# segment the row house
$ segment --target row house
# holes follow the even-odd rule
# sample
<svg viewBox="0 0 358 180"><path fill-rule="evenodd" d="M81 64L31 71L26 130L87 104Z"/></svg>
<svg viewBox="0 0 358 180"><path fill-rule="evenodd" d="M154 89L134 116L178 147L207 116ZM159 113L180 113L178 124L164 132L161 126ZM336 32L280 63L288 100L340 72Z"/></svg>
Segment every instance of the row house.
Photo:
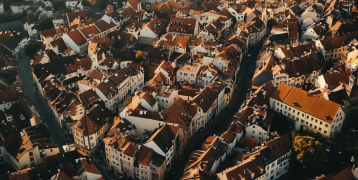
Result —
<svg viewBox="0 0 358 180"><path fill-rule="evenodd" d="M288 136L285 135L280 137L271 137L267 140L254 152L246 154L238 159L238 163L234 166L226 169L216 174L218 179L223 180L235 179L266 180L271 180L277 179L288 172L289 168L289 161L291 154L291 149L292 143Z"/></svg>
<svg viewBox="0 0 358 180"><path fill-rule="evenodd" d="M357 36L357 32L353 32L355 33L346 34L336 37L328 37L324 39L316 41L316 46L319 47L324 58L327 61L333 62L340 59L343 59L346 63L347 68L352 70L356 69L358 63L357 59L358 51L356 47L356 43L354 40Z"/></svg>
<svg viewBox="0 0 358 180"><path fill-rule="evenodd" d="M176 163L180 160L180 155L181 153L179 149L180 148L178 140L179 141L180 140L179 133L180 130L178 126L166 124L162 125L164 126L160 126L155 130L153 132L143 145L147 147L147 148L154 149L152 150L165 158L166 166L166 172L170 171L174 168Z"/></svg>
<svg viewBox="0 0 358 180"><path fill-rule="evenodd" d="M162 34L166 33L167 22L166 19L155 17L141 29L140 33L139 33L141 37L156 38L160 37Z"/></svg>
<svg viewBox="0 0 358 180"><path fill-rule="evenodd" d="M179 82L187 82L191 84L195 84L197 83L198 75L202 65L201 64L199 61L196 61L192 63L188 62L178 69L176 75L176 81Z"/></svg>
<svg viewBox="0 0 358 180"><path fill-rule="evenodd" d="M56 155L60 153L59 147L53 144L51 140L50 134L47 129L45 125L42 124L26 128L21 131L15 132L3 137L2 135L1 137L4 144L0 145L0 157L2 158L16 171L20 170L27 167L35 167L43 165L46 158Z"/></svg>
<svg viewBox="0 0 358 180"><path fill-rule="evenodd" d="M152 149L149 148L145 146L141 146L140 150L139 151L136 156L135 166L136 172L136 178L139 179L157 180L164 179L164 177L166 173L166 168L165 157L157 153Z"/></svg>
<svg viewBox="0 0 358 180"><path fill-rule="evenodd" d="M228 10L231 14L236 20L236 22L245 22L245 18L251 11L252 10L243 4L236 4L236 5L229 7Z"/></svg>
<svg viewBox="0 0 358 180"><path fill-rule="evenodd" d="M176 35L192 37L196 37L198 33L199 29L198 21L194 19L188 18L184 18L174 17L170 19L169 25L167 28L167 32L173 35L173 36Z"/></svg>
<svg viewBox="0 0 358 180"><path fill-rule="evenodd" d="M285 84L280 84L276 90L272 94L270 100L270 108L282 114L292 120L295 124L295 129L298 130L302 127L303 128L311 131L318 132L324 136L331 137L341 130L343 122L345 119L345 114L341 106L333 102L320 97L318 97L308 92L306 92L295 87L291 87Z"/></svg>
<svg viewBox="0 0 358 180"><path fill-rule="evenodd" d="M356 87L356 75L350 71L334 71L326 74L320 75L322 76L317 77L315 84L316 89L313 91L319 92L317 91L323 92L319 94L324 98L332 101L342 106L343 110L347 117L352 116L356 110L356 104L358 99L357 99L355 87Z"/></svg>
<svg viewBox="0 0 358 180"><path fill-rule="evenodd" d="M106 132L109 128L109 122L112 118L110 116L111 112L102 105L98 104L89 109L87 113L71 127L74 140L77 146L77 151L84 156L92 156L93 153L96 152L101 143L105 136Z"/></svg>
<svg viewBox="0 0 358 180"><path fill-rule="evenodd" d="M247 33L248 33L248 38L249 44L250 46L254 46L256 44L263 38L266 33L266 26L264 22L258 17L256 17L249 23L247 23L237 22L237 34L240 38L240 35L242 32L243 31Z"/></svg>
<svg viewBox="0 0 358 180"><path fill-rule="evenodd" d="M99 39L105 36L109 33L113 31L117 28L117 26L113 24L109 24L106 22L102 20L101 20L94 23L93 24L83 28L78 28L74 30L63 35L62 38L64 41L67 47L70 47L77 53L83 54L86 53L88 46L88 42L95 38Z"/></svg>
<svg viewBox="0 0 358 180"><path fill-rule="evenodd" d="M105 144L105 146L106 160L110 167L113 168L115 173L126 174L128 178L129 177L135 178L136 177L135 164L137 160L136 158L136 154L138 153L140 147L144 145L139 145L139 139L134 136L130 134L116 134L111 137L107 137L103 140Z"/></svg>
<svg viewBox="0 0 358 180"><path fill-rule="evenodd" d="M206 41L218 39L220 39L221 36L223 31L227 29L231 26L231 19L229 19L226 17L219 17L218 19L214 20L210 23L207 25L206 25L204 29L200 31L197 37L200 38L204 39Z"/></svg>
<svg viewBox="0 0 358 180"><path fill-rule="evenodd" d="M288 33L288 38L289 36L290 43L295 45L298 44L299 37L298 30L298 20L295 18L286 18L283 20L278 25L274 25L271 30L271 34L281 34Z"/></svg>
<svg viewBox="0 0 358 180"><path fill-rule="evenodd" d="M197 107L193 105L188 101L183 100L182 98L178 98L177 100L167 108L161 112L161 113L165 119L165 123L178 126L181 130L179 132L179 142L178 146L180 152L184 152L184 151L188 145L188 144L194 135L196 131L195 132L195 127Z"/></svg>
<svg viewBox="0 0 358 180"><path fill-rule="evenodd" d="M277 62L272 68L272 80L275 87L279 87L279 84L284 83L288 85L303 88L307 85L313 85L316 79L322 72L325 62L321 54L314 49L309 52L304 51L303 54L299 53L301 48L306 46L297 46L299 47L289 49L281 48L275 51L275 56L278 57L284 57L284 59ZM292 57L284 55L282 56L281 52L285 53L292 52L291 55L295 55L297 53L301 54L301 57ZM273 62L269 62L270 65Z"/></svg>
<svg viewBox="0 0 358 180"><path fill-rule="evenodd" d="M206 129L211 121L212 120L217 116L216 111L217 113L218 96L207 87L206 87L190 101L197 107L197 116L195 124L195 131L202 131Z"/></svg>
<svg viewBox="0 0 358 180"><path fill-rule="evenodd" d="M229 156L233 153L234 147L238 140L233 132L227 131L219 136L209 136L206 140L202 145L200 150L195 150L190 154L189 159L185 167L183 177L180 179L189 179L196 178L205 179L214 178L216 172L218 168L226 159ZM197 172L197 174L193 174L193 172Z"/></svg>
<svg viewBox="0 0 358 180"><path fill-rule="evenodd" d="M219 71L217 67L215 65L211 64L209 66L205 65L201 66L199 72L198 70L197 80L197 84L200 85L205 85L203 86L209 85L210 82L217 76Z"/></svg>

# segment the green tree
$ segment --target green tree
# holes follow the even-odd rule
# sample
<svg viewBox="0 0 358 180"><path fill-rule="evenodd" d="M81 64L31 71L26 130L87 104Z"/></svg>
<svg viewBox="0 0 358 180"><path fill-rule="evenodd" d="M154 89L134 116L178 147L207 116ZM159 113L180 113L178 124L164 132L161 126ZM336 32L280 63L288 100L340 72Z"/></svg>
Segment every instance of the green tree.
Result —
<svg viewBox="0 0 358 180"><path fill-rule="evenodd" d="M136 61L139 62L147 60L146 59L146 58L139 49L138 51L137 49L137 52L135 56Z"/></svg>
<svg viewBox="0 0 358 180"><path fill-rule="evenodd" d="M54 26L51 18L46 18L42 19L38 27L39 32L40 31L43 31L49 29L54 28Z"/></svg>
<svg viewBox="0 0 358 180"><path fill-rule="evenodd" d="M28 57L32 57L33 55L39 51L42 46L42 43L38 42L34 39L31 39L28 43L25 48L25 53Z"/></svg>
<svg viewBox="0 0 358 180"><path fill-rule="evenodd" d="M95 2L95 6L99 9L104 10L107 6L109 4L109 0L96 0Z"/></svg>
<svg viewBox="0 0 358 180"><path fill-rule="evenodd" d="M275 19L272 18L267 21L267 25L270 29L271 28L278 23L277 22Z"/></svg>
<svg viewBox="0 0 358 180"><path fill-rule="evenodd" d="M56 0L52 2L53 8L54 8L54 12L56 12L60 9L62 9L66 7L66 5L64 1L58 0Z"/></svg>
<svg viewBox="0 0 358 180"><path fill-rule="evenodd" d="M293 148L298 154L296 158L300 162L304 169L305 168L314 168L318 167L323 164L323 163L325 159L325 155L324 151L320 142L315 140L315 138L308 136L299 136L299 135L295 137L295 140L293 144Z"/></svg>
<svg viewBox="0 0 358 180"><path fill-rule="evenodd" d="M37 19L36 15L32 12L31 12L27 14L26 18L28 23L31 23L36 21Z"/></svg>

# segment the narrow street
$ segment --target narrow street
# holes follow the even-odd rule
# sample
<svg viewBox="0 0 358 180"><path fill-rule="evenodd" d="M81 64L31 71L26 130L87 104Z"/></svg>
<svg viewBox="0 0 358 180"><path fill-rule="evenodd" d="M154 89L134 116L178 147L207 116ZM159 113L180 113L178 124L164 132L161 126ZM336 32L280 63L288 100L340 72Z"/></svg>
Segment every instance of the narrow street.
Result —
<svg viewBox="0 0 358 180"><path fill-rule="evenodd" d="M188 160L191 153L195 150L200 150L202 143L204 143L208 136L219 135L226 131L230 127L233 117L238 111L240 107L245 100L251 88L251 79L256 67L256 59L259 54L266 37L255 46L242 60L238 77L236 80L236 85L235 89L234 94L227 108L222 112L214 120L209 126L207 130L201 134L195 135L192 140L188 143L188 147L184 153L184 157L182 158L180 162L175 169L172 179L180 179L183 174L185 166Z"/></svg>
<svg viewBox="0 0 358 180"><path fill-rule="evenodd" d="M67 142L64 142L64 136L62 132L56 126L54 121L56 121L53 117L54 115L49 112L46 107L41 96L34 92L34 86L32 78L33 78L29 62L29 58L28 57L24 55L21 59L18 59L18 68L20 80L21 80L25 89L25 93L28 98L29 98L34 105L41 116L44 124L46 125L52 137L52 140L56 145L60 147L60 150L63 154L63 151L62 146Z"/></svg>

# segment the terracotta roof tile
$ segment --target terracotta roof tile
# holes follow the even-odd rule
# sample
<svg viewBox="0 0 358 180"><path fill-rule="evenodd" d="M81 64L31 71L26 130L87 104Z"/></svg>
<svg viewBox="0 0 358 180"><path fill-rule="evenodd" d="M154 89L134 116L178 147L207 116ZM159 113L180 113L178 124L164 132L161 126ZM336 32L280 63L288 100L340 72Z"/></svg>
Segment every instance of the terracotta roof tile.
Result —
<svg viewBox="0 0 358 180"><path fill-rule="evenodd" d="M77 30L72 31L66 34L78 45L80 45L86 43L87 41L82 35L79 30L75 29Z"/></svg>

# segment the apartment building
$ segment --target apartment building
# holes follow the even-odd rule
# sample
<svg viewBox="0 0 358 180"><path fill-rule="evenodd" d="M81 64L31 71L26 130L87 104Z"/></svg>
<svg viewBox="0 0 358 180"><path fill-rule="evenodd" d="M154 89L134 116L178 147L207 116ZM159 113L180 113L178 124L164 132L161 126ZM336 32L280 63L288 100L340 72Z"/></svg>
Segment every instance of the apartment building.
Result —
<svg viewBox="0 0 358 180"><path fill-rule="evenodd" d="M278 88L272 93L270 100L270 108L284 115L290 119L295 122L295 129L298 130L301 128L312 131L318 132L324 136L331 137L341 130L343 122L345 119L345 114L341 106L333 102L317 96L308 92L301 90L295 87L291 87L285 84L280 84Z"/></svg>

